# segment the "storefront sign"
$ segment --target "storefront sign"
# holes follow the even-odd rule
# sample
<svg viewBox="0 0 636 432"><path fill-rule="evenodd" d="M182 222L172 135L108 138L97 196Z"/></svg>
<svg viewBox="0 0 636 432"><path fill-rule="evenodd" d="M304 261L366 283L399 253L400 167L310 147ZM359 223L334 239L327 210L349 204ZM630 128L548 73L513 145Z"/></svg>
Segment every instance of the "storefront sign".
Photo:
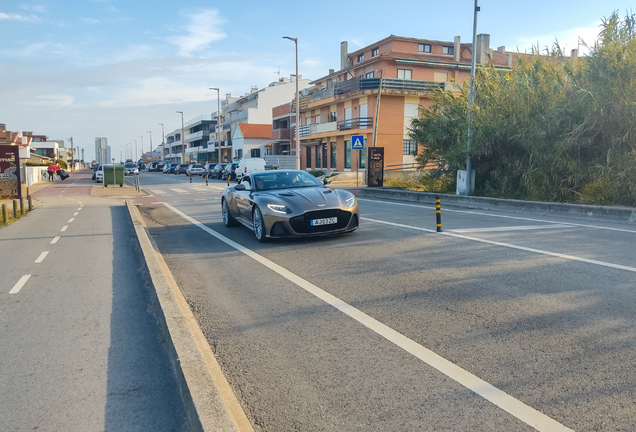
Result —
<svg viewBox="0 0 636 432"><path fill-rule="evenodd" d="M383 178L384 156L384 147L368 147L367 172L367 187L383 187Z"/></svg>
<svg viewBox="0 0 636 432"><path fill-rule="evenodd" d="M7 145L0 145L0 199L21 199L21 180L19 164L19 146Z"/></svg>

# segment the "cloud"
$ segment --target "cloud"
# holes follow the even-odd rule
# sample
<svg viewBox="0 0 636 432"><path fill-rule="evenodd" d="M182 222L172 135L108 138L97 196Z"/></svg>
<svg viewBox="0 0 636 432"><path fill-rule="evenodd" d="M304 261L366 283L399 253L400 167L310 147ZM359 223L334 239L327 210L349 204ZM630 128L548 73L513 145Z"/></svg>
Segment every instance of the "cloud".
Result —
<svg viewBox="0 0 636 432"><path fill-rule="evenodd" d="M541 51L552 48L557 40L566 55L570 55L570 50L579 48L579 55L586 55L589 51L582 42L591 47L597 40L600 29L600 20L597 26L582 27L561 31L553 35L546 34L529 37L519 37L514 45L521 52L529 52L538 45Z"/></svg>
<svg viewBox="0 0 636 432"><path fill-rule="evenodd" d="M36 99L27 104L32 105L43 106L60 107L67 107L73 105L74 97L70 95L62 94L50 94L46 95L37 96Z"/></svg>
<svg viewBox="0 0 636 432"><path fill-rule="evenodd" d="M185 17L190 21L186 26L187 35L173 36L168 38L168 42L178 47L179 55L186 56L190 56L207 48L213 42L227 38L226 34L219 28L224 22L216 9L204 9L195 11L191 10L181 11L180 15Z"/></svg>
<svg viewBox="0 0 636 432"><path fill-rule="evenodd" d="M37 16L33 15L28 15L8 14L0 12L0 20L11 20L27 22L39 22L40 20Z"/></svg>

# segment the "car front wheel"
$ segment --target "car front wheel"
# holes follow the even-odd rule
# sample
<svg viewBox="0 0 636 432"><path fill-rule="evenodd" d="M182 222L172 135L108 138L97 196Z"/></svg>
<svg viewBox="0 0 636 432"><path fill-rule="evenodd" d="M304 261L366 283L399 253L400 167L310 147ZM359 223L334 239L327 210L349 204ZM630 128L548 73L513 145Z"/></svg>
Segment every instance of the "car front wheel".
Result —
<svg viewBox="0 0 636 432"><path fill-rule="evenodd" d="M255 207L253 211L253 225L254 231L256 238L259 242L266 242L267 238L265 234L265 229L263 217L261 212L259 208Z"/></svg>

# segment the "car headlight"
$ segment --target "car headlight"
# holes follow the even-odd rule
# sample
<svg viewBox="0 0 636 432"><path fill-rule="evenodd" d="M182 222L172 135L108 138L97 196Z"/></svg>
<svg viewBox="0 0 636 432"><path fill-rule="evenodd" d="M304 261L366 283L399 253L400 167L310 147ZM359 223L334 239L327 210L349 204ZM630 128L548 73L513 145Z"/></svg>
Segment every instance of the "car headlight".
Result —
<svg viewBox="0 0 636 432"><path fill-rule="evenodd" d="M350 196L352 197L347 198L346 203L345 201L347 207L350 208L354 207L356 202L356 200L354 196Z"/></svg>
<svg viewBox="0 0 636 432"><path fill-rule="evenodd" d="M289 211L289 210L286 206L282 205L274 204L267 204L267 207L271 210L277 213L287 214Z"/></svg>

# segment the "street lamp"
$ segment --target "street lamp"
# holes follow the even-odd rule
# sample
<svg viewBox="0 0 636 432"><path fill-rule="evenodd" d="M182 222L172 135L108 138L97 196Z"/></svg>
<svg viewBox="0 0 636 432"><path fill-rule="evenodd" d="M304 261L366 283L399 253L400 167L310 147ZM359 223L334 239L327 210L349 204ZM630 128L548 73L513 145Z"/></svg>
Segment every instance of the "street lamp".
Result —
<svg viewBox="0 0 636 432"><path fill-rule="evenodd" d="M300 102L299 99L299 85L298 62L298 39L286 36L282 38L291 40L295 42L296 54L296 126L295 130L296 152L296 169L300 170L300 152L299 129L300 124L299 107Z"/></svg>
<svg viewBox="0 0 636 432"><path fill-rule="evenodd" d="M134 151L134 156L132 158L133 162L136 163L137 147L137 140L133 140L135 144Z"/></svg>
<svg viewBox="0 0 636 432"><path fill-rule="evenodd" d="M472 177L472 161L470 157L471 138L472 134L471 128L472 118L472 108L474 97L474 80L476 57L476 46L477 24L477 19L480 8L478 5L478 0L475 0L474 13L473 36L471 62L470 89L469 93L468 116L467 143L466 175L465 177L466 181L465 195L471 195Z"/></svg>
<svg viewBox="0 0 636 432"><path fill-rule="evenodd" d="M141 140L141 153L140 157L142 160L142 164L143 162L143 153L144 155L143 148L143 136L140 136Z"/></svg>
<svg viewBox="0 0 636 432"><path fill-rule="evenodd" d="M220 100L220 89L218 88L209 88L212 90L216 90L217 92L217 100L218 104L217 113L217 120L218 130L217 135L219 149L218 147L218 161L220 164L221 160L221 128L222 126L221 121Z"/></svg>
<svg viewBox="0 0 636 432"><path fill-rule="evenodd" d="M72 159L71 166L71 171L74 171L74 160L75 160L73 144L73 137L72 134L68 140L71 142L71 155Z"/></svg>
<svg viewBox="0 0 636 432"><path fill-rule="evenodd" d="M179 111L176 111L176 112L181 114L182 120L181 136L181 140L182 152L185 152L184 143L184 127L183 112ZM179 162L181 163L181 159Z"/></svg>
<svg viewBox="0 0 636 432"><path fill-rule="evenodd" d="M150 135L150 152L152 152L152 133L151 131L147 131Z"/></svg>
<svg viewBox="0 0 636 432"><path fill-rule="evenodd" d="M162 145L161 156L161 160L165 162L164 149L165 145L165 141L164 124L162 123L158 124L162 126Z"/></svg>

